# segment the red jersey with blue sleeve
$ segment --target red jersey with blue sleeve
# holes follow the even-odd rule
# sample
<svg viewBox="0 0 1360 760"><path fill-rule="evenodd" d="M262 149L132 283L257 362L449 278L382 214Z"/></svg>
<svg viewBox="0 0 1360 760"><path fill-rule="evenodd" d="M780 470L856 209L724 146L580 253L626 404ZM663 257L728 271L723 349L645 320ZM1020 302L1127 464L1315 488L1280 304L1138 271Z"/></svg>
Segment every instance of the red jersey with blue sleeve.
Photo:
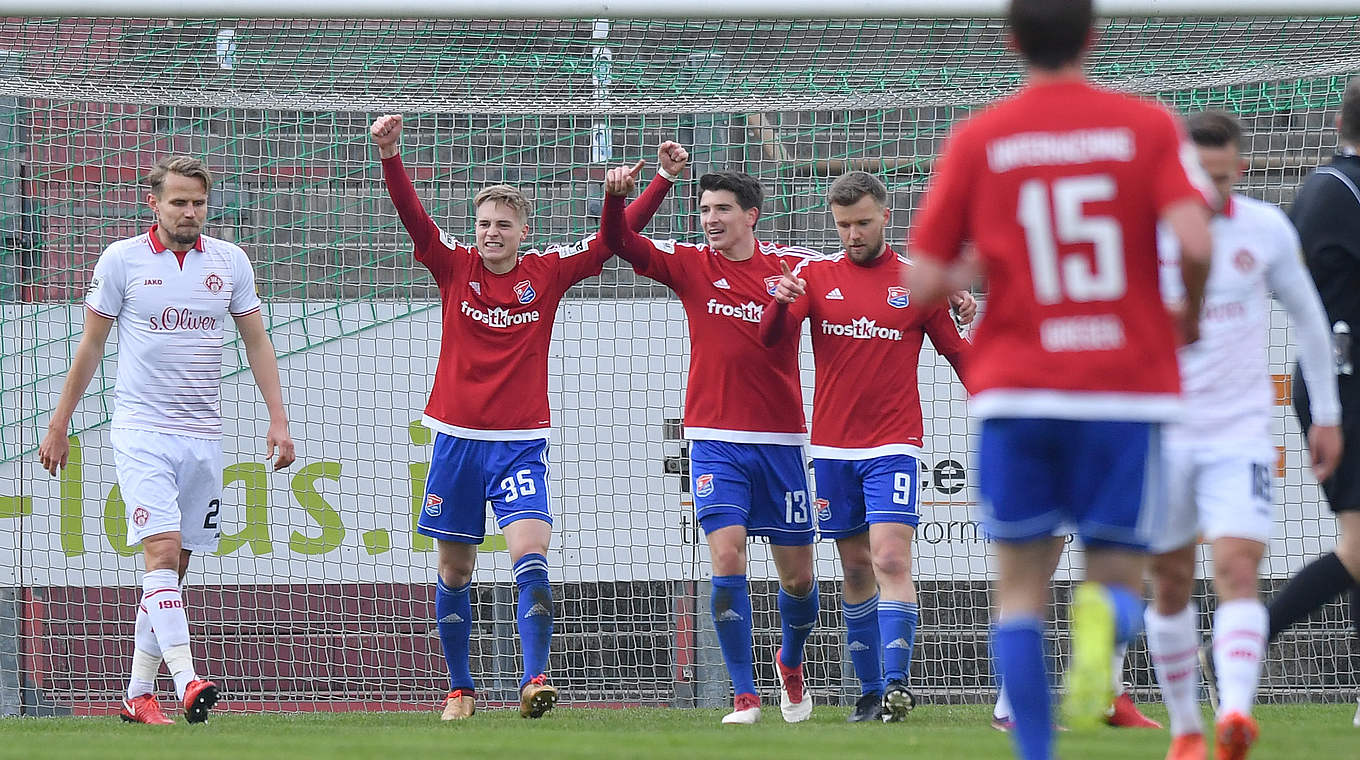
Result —
<svg viewBox="0 0 1360 760"><path fill-rule="evenodd" d="M909 284L910 263L889 248L867 265L855 264L844 252L823 260L809 260L793 273L807 282L805 295L788 305L770 301L761 328L762 338L771 342L797 333L804 318L810 319L816 378L810 451L815 458L857 460L899 454L920 457L923 440L923 422L916 373L925 335L963 378L971 345L961 337L945 304L923 309L911 299Z"/></svg>
<svg viewBox="0 0 1360 760"><path fill-rule="evenodd" d="M974 333L975 356L970 365L971 408L976 416L1147 421L1165 421L1176 413L1179 383L1173 326L1159 294L1156 221L1168 207L1186 201L1206 203L1214 194L1174 116L1158 104L1076 81L1033 84L960 125L945 148L911 233L911 256L955 260L967 240L974 243L989 283L986 315Z"/></svg>
<svg viewBox="0 0 1360 760"><path fill-rule="evenodd" d="M697 245L647 239L621 224L622 198L607 195L600 236L641 274L664 284L676 292L686 312L690 341L690 360L684 410L685 437L692 440L715 440L735 443L801 445L807 441L798 358L799 337L796 331L767 347L760 340L758 324L781 276L781 260L791 269L820 253L804 248L757 241L752 258L734 262L706 244Z"/></svg>
<svg viewBox="0 0 1360 760"><path fill-rule="evenodd" d="M550 423L547 371L552 327L559 301L572 284L599 273L611 253L595 235L569 246L556 245L523 253L509 273L495 274L485 267L476 248L463 243L439 229L422 206L399 156L382 160L387 190L413 243L415 258L431 272L438 286L442 303L442 332L440 353L424 418L425 425L438 432L475 440L527 440L548 438ZM643 227L655 212L672 183L658 176L628 212L628 222Z"/></svg>

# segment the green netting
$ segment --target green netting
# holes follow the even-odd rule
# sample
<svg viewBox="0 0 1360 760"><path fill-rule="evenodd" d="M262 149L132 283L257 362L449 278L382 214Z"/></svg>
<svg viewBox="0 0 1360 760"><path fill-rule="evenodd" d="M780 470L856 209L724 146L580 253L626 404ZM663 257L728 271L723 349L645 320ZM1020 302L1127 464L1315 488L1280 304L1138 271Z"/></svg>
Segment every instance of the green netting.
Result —
<svg viewBox="0 0 1360 760"><path fill-rule="evenodd" d="M722 166L760 176L768 191L761 236L830 250L838 243L821 199L832 178L849 169L873 170L889 183L895 239L902 240L941 142L957 118L1018 86L1021 75L996 22L972 20L822 21L165 21L67 18L0 21L0 466L0 518L43 478L32 459L82 328L77 305L99 251L149 225L140 180L157 156L176 151L206 157L217 176L209 233L240 243L251 256L283 361L345 374L357 339L437 312L433 282L416 263L385 194L366 127L378 113L406 113L405 160L433 217L456 236L470 233L468 200L482 185L504 181L521 186L535 203L530 241L537 245L580 238L596 229L601 179L607 166L654 156L659 141L676 138L694 153L696 173ZM1243 190L1271 202L1286 203L1303 175L1331 153L1331 121L1346 78L1360 72L1360 17L1272 19L1126 19L1106 22L1089 66L1099 81L1160 97L1178 109L1227 108L1243 118L1251 167ZM597 420L594 409L625 362L583 379L568 371L579 357L555 353L554 412L571 443L553 450L566 470L649 472L661 466L650 458L631 469L595 449L624 433ZM971 665L986 616L985 602L941 596L935 605L974 622L934 640L922 666L949 675L941 694L984 699L987 668ZM613 263L570 295L589 331L612 331L611 302L665 303L665 291ZM629 699L666 700L666 661L623 648L633 660L606 668ZM654 417L678 417L678 369L666 393L620 401L646 423L634 422L636 450L651 452ZM697 238L693 185L681 185L649 228L661 237ZM73 431L82 435L102 429L112 411L113 364L106 360ZM359 418L370 412L294 390L294 417L306 421ZM372 479L378 496L409 491L405 474L356 455L341 464ZM960 416L937 421L934 454L966 463L966 421ZM944 365L923 370L923 393L948 399L953 383ZM823 688L840 652L831 645L813 656L813 682ZM11 574L54 573L68 558L40 553ZM1280 693L1334 692L1354 680L1354 668L1329 685L1280 684ZM375 346L403 373L402 353L431 350L429 342ZM364 420L314 435L363 438L384 425ZM1331 528L1309 524L1294 557L1310 554ZM660 341L638 361L664 364L677 349ZM231 344L225 372L245 374L243 350ZM383 557L358 548L341 562L362 567ZM1272 338L1281 365L1288 342L1281 322ZM604 505L590 519L604 523L613 507ZM376 396L372 407L392 407L391 397ZM581 493L608 490L590 480ZM374 383L386 369L357 379ZM408 382L423 391L423 373Z"/></svg>

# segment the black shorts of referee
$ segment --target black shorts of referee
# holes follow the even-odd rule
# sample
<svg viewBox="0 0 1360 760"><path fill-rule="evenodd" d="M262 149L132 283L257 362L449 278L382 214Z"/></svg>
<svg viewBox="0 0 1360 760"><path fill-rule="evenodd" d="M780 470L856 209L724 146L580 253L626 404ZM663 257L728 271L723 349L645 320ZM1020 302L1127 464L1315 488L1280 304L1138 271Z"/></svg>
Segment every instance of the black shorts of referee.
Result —
<svg viewBox="0 0 1360 760"><path fill-rule="evenodd" d="M1360 511L1360 375L1337 375L1342 412L1343 455L1333 475L1321 485L1332 512ZM1307 389L1297 366L1293 376L1293 405L1306 441L1307 433L1312 423Z"/></svg>

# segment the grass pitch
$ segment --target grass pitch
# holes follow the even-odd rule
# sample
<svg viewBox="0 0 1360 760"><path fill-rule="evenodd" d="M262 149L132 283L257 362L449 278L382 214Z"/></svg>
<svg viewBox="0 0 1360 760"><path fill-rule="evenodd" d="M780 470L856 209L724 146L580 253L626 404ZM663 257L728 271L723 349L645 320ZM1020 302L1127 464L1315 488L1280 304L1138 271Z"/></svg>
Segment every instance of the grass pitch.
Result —
<svg viewBox="0 0 1360 760"><path fill-rule="evenodd" d="M124 724L116 718L15 718L0 720L0 757L201 760L207 758L375 758L401 760L430 757L547 758L663 758L740 760L746 758L846 760L850 758L956 760L1011 757L1007 737L988 726L989 706L921 706L903 724L846 725L847 708L818 707L810 722L784 725L777 706L766 706L761 724L753 727L720 726L722 711L642 708L620 710L559 708L538 721L522 720L515 710L484 711L465 722L441 724L436 713L250 715L218 713L205 725L189 726L180 718L175 726L158 728ZM1354 704L1263 706L1256 711L1263 732L1253 759L1360 758L1360 730L1351 726ZM1093 733L1059 735L1058 753L1067 760L1161 759L1169 741L1165 730L1103 729ZM1156 704L1147 712L1160 720L1165 715Z"/></svg>

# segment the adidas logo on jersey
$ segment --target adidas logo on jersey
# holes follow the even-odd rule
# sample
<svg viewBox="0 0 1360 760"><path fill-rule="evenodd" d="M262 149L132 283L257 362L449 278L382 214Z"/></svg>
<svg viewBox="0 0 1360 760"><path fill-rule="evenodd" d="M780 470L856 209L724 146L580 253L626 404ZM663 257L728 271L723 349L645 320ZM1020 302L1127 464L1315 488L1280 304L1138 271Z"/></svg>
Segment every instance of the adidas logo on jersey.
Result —
<svg viewBox="0 0 1360 760"><path fill-rule="evenodd" d="M849 643L848 650L852 652L861 651L867 651L871 648L861 641L856 640Z"/></svg>
<svg viewBox="0 0 1360 760"><path fill-rule="evenodd" d="M450 613L443 617L439 618L437 622L442 623L460 623L465 622L463 618L456 613Z"/></svg>
<svg viewBox="0 0 1360 760"><path fill-rule="evenodd" d="M551 615L550 611L541 603L535 603L533 607L528 610L524 615L525 619L535 616L547 616Z"/></svg>
<svg viewBox="0 0 1360 760"><path fill-rule="evenodd" d="M890 643L886 645L885 649L910 649L913 647L903 638L900 637L895 639Z"/></svg>
<svg viewBox="0 0 1360 760"><path fill-rule="evenodd" d="M713 282L713 286L720 289L730 289L730 285L726 279L727 278L721 278Z"/></svg>
<svg viewBox="0 0 1360 760"><path fill-rule="evenodd" d="M844 300L844 297L840 289L837 286L827 293L825 297L826 300Z"/></svg>
<svg viewBox="0 0 1360 760"><path fill-rule="evenodd" d="M467 301L462 301L461 306L461 312L465 315L492 328L502 328L540 321L540 313L536 310L527 312L513 313L503 307L498 307L484 311L471 306Z"/></svg>
<svg viewBox="0 0 1360 760"><path fill-rule="evenodd" d="M732 305L719 303L716 299L710 299L707 304L707 313L736 318L749 323L759 324L763 314L763 306L750 301L740 305Z"/></svg>
<svg viewBox="0 0 1360 760"><path fill-rule="evenodd" d="M729 608L722 612L716 619L718 622L741 621L744 619L740 614Z"/></svg>
<svg viewBox="0 0 1360 760"><path fill-rule="evenodd" d="M827 335L833 335L861 339L882 339L896 341L902 340L903 334L900 330L876 326L876 321L862 316L848 324L835 324L823 319L821 326L823 333Z"/></svg>

